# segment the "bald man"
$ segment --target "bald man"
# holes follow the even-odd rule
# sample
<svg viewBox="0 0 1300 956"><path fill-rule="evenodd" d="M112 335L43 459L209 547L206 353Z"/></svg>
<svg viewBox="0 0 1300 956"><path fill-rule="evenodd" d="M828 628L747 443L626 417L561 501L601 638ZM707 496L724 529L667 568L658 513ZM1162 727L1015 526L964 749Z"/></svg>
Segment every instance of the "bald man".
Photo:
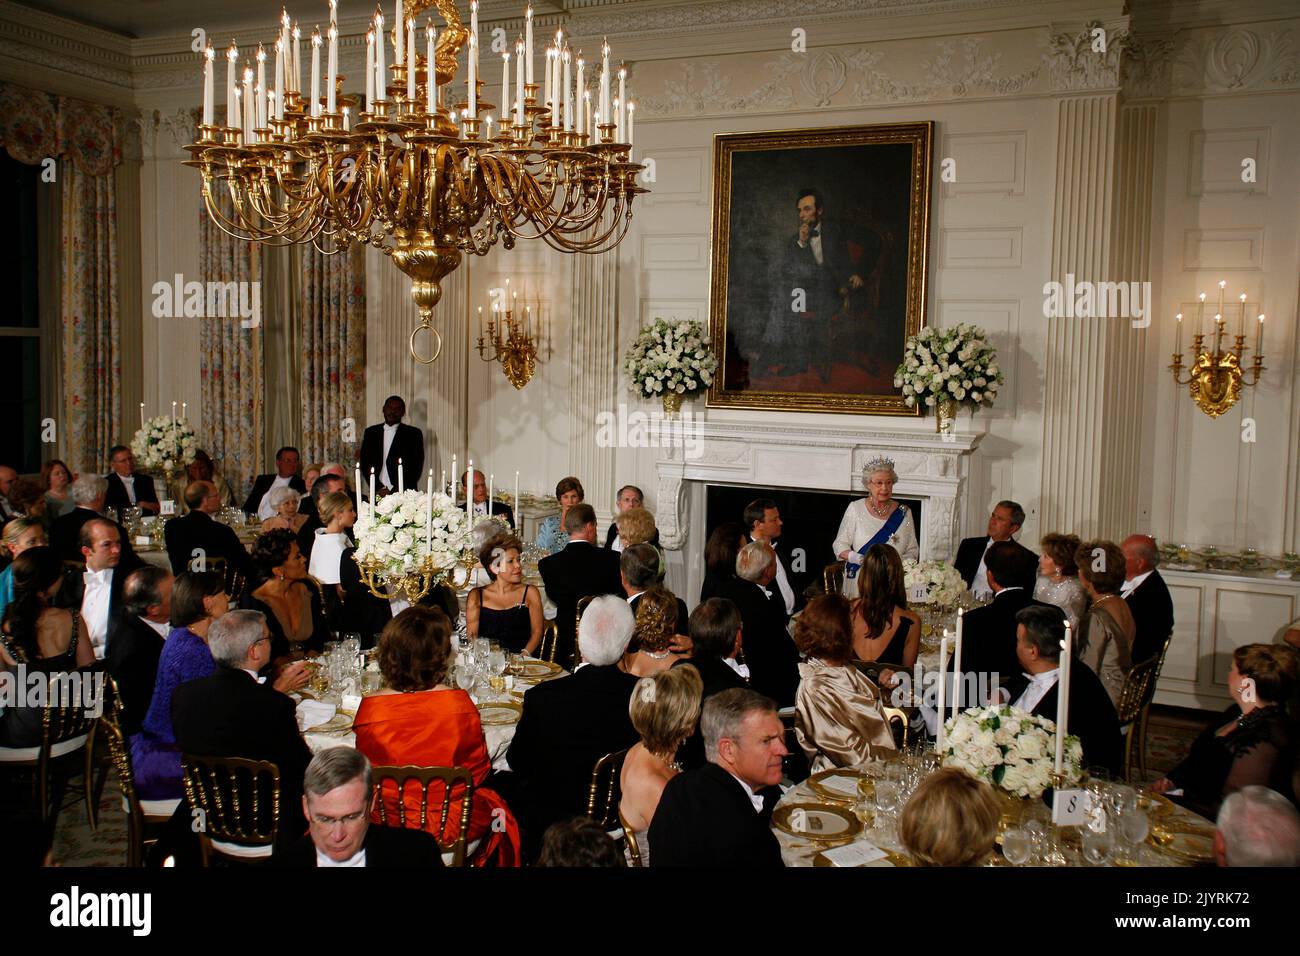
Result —
<svg viewBox="0 0 1300 956"><path fill-rule="evenodd" d="M1126 564L1126 579L1121 589L1121 595L1127 603L1136 625L1136 635L1132 650L1132 660L1137 663L1159 655L1174 626L1173 604L1169 590L1158 571L1159 551L1154 539L1149 536L1136 534L1128 536L1121 544Z"/></svg>

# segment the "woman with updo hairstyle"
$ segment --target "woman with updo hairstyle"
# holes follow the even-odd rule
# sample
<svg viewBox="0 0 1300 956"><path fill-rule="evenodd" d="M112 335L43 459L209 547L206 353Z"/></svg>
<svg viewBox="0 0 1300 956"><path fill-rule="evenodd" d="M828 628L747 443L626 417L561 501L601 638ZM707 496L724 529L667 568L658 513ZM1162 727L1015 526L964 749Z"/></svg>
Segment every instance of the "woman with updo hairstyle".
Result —
<svg viewBox="0 0 1300 956"><path fill-rule="evenodd" d="M1089 597L1078 577L1078 568L1075 559L1080 543L1078 536L1071 534L1048 533L1041 540L1042 553L1039 559L1039 573L1034 590L1033 599L1060 607L1073 628L1077 630L1089 604Z"/></svg>
<svg viewBox="0 0 1300 956"><path fill-rule="evenodd" d="M1253 644L1235 648L1227 679L1228 689L1234 703L1194 740L1185 760L1150 787L1159 794L1181 787L1184 795L1170 797L1209 819L1216 818L1221 802L1229 795L1249 785L1264 786L1279 793L1295 804L1297 796L1293 774L1297 765L1297 732L1286 710L1300 686L1300 653L1287 645Z"/></svg>
<svg viewBox="0 0 1300 956"><path fill-rule="evenodd" d="M466 858L469 865L519 866L520 835L512 813L500 796L486 785L492 766L478 711L469 694L448 684L448 669L452 660L450 619L441 610L417 605L403 610L385 626L379 641L379 665L385 688L363 699L354 721L357 748L376 766L464 767L470 771L474 784L468 841L479 846ZM395 782L385 781L381 796L390 826L405 812L407 820L421 820L421 795L417 785L399 791ZM444 847L456 841L461 813L461 794L453 793L447 816L441 820L436 810L430 813L425 827ZM444 787L435 781L429 788L428 807L440 808ZM382 821L377 806L371 815L374 823Z"/></svg>
<svg viewBox="0 0 1300 956"><path fill-rule="evenodd" d="M556 487L555 495L561 508L561 514L547 516L541 524L535 543L537 548L549 554L557 553L567 545L569 539L568 534L564 529L564 519L571 507L585 501L585 493L580 480L572 475L559 480Z"/></svg>
<svg viewBox="0 0 1300 956"><path fill-rule="evenodd" d="M1119 593L1126 575L1126 559L1121 549L1111 541L1096 540L1081 543L1074 554L1080 581L1091 602L1081 621L1075 642L1074 656L1089 666L1101 680L1113 704L1118 708L1124 680L1133 665L1131 652L1136 634L1136 626L1130 609Z"/></svg>
<svg viewBox="0 0 1300 956"><path fill-rule="evenodd" d="M799 664L800 681L795 702L795 735L809 762L812 773L831 768L856 766L877 758L881 754L897 750L893 734L883 712L884 702L879 688L852 664L853 645L849 602L839 594L826 594L813 599L795 621L794 642L806 659Z"/></svg>
<svg viewBox="0 0 1300 956"><path fill-rule="evenodd" d="M994 849L1001 816L1001 807L991 785L957 768L941 768L921 782L909 800L899 817L899 840L916 865L928 867L976 867L985 865Z"/></svg>
<svg viewBox="0 0 1300 956"><path fill-rule="evenodd" d="M272 661L291 656L297 658L322 650L329 632L320 585L307 575L307 563L292 532L281 529L262 534L256 540L251 556L253 577L239 603L240 608L260 611L265 615L272 642Z"/></svg>
<svg viewBox="0 0 1300 956"><path fill-rule="evenodd" d="M640 741L627 752L620 775L621 797L618 809L625 825L630 828L638 844L642 866L649 866L648 830L666 783L682 771L676 756L680 747L693 733L700 717L704 681L692 665L662 671L640 680L630 696L629 713L634 728L640 736Z"/></svg>
<svg viewBox="0 0 1300 956"><path fill-rule="evenodd" d="M541 597L537 588L523 583L522 552L524 543L512 533L499 533L486 541L479 551L480 562L490 581L489 585L473 588L469 593L466 604L467 635L471 638L482 637L497 642L510 652L534 655L541 643L544 625Z"/></svg>
<svg viewBox="0 0 1300 956"><path fill-rule="evenodd" d="M620 665L621 669L637 677L646 677L671 668L676 660L671 649L678 622L677 598L671 593L658 585L643 591L636 605L634 635L631 644L637 649L626 654Z"/></svg>
<svg viewBox="0 0 1300 956"><path fill-rule="evenodd" d="M13 599L13 560L29 549L47 545L47 540L43 524L37 518L18 517L6 522L0 535L0 555L7 561L0 573L0 620L6 607Z"/></svg>

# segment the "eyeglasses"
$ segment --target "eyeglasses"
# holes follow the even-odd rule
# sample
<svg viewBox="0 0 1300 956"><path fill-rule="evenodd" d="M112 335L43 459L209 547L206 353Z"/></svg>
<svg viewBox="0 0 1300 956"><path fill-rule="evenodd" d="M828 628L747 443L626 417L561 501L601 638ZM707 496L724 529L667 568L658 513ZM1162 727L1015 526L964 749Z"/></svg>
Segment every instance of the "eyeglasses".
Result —
<svg viewBox="0 0 1300 956"><path fill-rule="evenodd" d="M363 810L341 817L331 817L320 815L312 815L313 822L322 826L332 826L339 823L348 824L356 823L366 817L368 811Z"/></svg>

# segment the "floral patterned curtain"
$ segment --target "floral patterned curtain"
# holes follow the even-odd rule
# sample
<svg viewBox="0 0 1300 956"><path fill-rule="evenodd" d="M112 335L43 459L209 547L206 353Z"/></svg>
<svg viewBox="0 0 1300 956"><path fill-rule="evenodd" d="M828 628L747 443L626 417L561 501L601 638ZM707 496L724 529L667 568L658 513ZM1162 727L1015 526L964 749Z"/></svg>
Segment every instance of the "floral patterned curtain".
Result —
<svg viewBox="0 0 1300 956"><path fill-rule="evenodd" d="M302 317L301 408L302 412L301 451L302 461L349 463L358 453L365 395L365 270L364 249L354 244L346 251L326 256L311 245L302 247L301 291ZM342 423L351 418L351 430Z"/></svg>
<svg viewBox="0 0 1300 956"><path fill-rule="evenodd" d="M60 257L61 378L65 421L61 422L60 443L74 470L105 468L108 448L118 441L121 418L120 314L114 169L122 160L124 114L118 109L0 83L0 144L14 159L37 166L53 160L52 172L61 192Z"/></svg>
<svg viewBox="0 0 1300 956"><path fill-rule="evenodd" d="M240 317L241 308L226 308L227 317L208 316L201 320L200 335L201 408L208 451L241 502L262 468L261 449L263 430L263 349L261 325L261 293L262 251L259 244L230 237L215 225L199 200L201 274L205 283L237 283L236 300L249 306L252 317Z"/></svg>

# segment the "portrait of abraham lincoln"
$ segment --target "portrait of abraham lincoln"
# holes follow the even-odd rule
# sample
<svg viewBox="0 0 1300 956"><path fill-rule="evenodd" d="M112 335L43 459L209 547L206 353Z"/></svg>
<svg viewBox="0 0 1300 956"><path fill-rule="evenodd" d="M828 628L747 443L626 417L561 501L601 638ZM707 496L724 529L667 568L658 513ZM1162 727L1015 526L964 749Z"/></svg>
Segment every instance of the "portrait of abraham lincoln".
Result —
<svg viewBox="0 0 1300 956"><path fill-rule="evenodd" d="M883 414L910 414L892 381L908 335L919 329L924 318L932 122L765 133L725 134L716 137L711 327L714 347L723 365L709 396L709 405Z"/></svg>

